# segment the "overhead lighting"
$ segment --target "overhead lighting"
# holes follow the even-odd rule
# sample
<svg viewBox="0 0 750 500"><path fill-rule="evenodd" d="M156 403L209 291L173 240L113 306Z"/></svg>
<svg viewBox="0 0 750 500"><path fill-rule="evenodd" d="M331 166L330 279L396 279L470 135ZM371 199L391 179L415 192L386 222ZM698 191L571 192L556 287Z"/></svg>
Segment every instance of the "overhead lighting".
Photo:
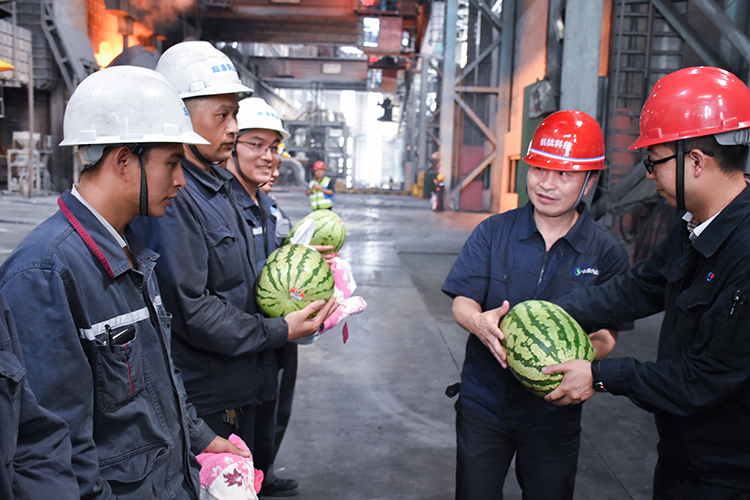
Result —
<svg viewBox="0 0 750 500"><path fill-rule="evenodd" d="M270 0L272 4L273 3L293 4L297 4L300 3L300 0Z"/></svg>

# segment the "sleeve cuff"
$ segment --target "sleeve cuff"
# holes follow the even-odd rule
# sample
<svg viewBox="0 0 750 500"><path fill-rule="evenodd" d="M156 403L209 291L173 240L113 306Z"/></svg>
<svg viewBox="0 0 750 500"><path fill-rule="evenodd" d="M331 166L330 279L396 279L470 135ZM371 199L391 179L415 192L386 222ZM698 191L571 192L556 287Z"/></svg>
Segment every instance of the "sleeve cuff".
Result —
<svg viewBox="0 0 750 500"><path fill-rule="evenodd" d="M191 450L196 456L205 450L214 439L217 436L203 420L199 420L199 422L192 430L190 434L191 443Z"/></svg>

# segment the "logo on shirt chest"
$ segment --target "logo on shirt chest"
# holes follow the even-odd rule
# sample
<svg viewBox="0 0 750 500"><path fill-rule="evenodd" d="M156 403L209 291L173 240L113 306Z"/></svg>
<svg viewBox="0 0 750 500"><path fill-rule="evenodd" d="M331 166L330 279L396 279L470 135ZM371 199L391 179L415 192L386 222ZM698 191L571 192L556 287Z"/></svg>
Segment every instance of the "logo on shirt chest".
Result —
<svg viewBox="0 0 750 500"><path fill-rule="evenodd" d="M588 275L597 276L601 273L598 269L594 268L584 268L576 267L573 272L575 276L581 276Z"/></svg>

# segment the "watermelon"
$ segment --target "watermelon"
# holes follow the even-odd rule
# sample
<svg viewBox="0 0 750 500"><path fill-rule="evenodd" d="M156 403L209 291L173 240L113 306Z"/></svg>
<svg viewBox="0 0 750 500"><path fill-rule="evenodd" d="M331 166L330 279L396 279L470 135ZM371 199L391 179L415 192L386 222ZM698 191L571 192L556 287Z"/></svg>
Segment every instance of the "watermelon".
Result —
<svg viewBox="0 0 750 500"><path fill-rule="evenodd" d="M295 225L286 239L284 243L287 244L294 235L296 231L306 220L310 219L315 220L316 224L312 239L309 244L313 246L317 246L330 245L334 247L334 252L338 252L343 245L346 237L346 230L342 219L336 214L329 210L316 210L306 216Z"/></svg>
<svg viewBox="0 0 750 500"><path fill-rule="evenodd" d="M280 317L301 309L318 300L328 300L334 292L334 280L332 272L328 264L317 251L302 245L285 245L272 252L261 271L256 291L256 299L260 308L270 317Z"/></svg>
<svg viewBox="0 0 750 500"><path fill-rule="evenodd" d="M542 373L542 367L576 359L585 359L592 362L595 358L595 351L589 338L578 323L564 310L555 304L539 300L528 300L513 307L501 321L500 328L505 337L502 344L507 354L508 367L516 378L533 393L542 397L554 390L564 378L562 373L549 375Z"/></svg>

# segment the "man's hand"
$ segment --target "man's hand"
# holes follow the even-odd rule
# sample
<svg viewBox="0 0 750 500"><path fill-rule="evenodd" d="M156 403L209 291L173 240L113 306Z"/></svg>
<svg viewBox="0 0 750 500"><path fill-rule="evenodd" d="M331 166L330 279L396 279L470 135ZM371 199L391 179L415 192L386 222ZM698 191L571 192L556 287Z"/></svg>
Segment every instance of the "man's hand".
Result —
<svg viewBox="0 0 750 500"><path fill-rule="evenodd" d="M317 331L323 323L336 309L339 305L334 295L326 302L320 300L313 303L301 310L290 313L284 317L288 326L288 341L299 339L311 335Z"/></svg>
<svg viewBox="0 0 750 500"><path fill-rule="evenodd" d="M541 370L546 374L563 373L564 375L562 382L554 391L545 396L545 400L552 402L556 405L561 406L572 404L579 404L591 397L595 392L593 388L593 379L591 369L591 362L584 360L573 360L562 363L545 367Z"/></svg>
<svg viewBox="0 0 750 500"><path fill-rule="evenodd" d="M331 245L310 245L314 250L318 251L325 260L328 261L338 256L338 254L332 250L335 248Z"/></svg>
<svg viewBox="0 0 750 500"><path fill-rule="evenodd" d="M216 436L212 442L203 451L203 453L230 453L247 458L251 456L249 453L241 449L226 439L219 436Z"/></svg>
<svg viewBox="0 0 750 500"><path fill-rule="evenodd" d="M453 301L453 311L454 317L459 325L479 338L482 342L492 353L503 367L507 369L506 354L500 342L505 338L499 327L500 320L508 311L510 306L508 301L504 301L502 305L498 308L482 312L481 308L477 302L466 297L458 296Z"/></svg>

